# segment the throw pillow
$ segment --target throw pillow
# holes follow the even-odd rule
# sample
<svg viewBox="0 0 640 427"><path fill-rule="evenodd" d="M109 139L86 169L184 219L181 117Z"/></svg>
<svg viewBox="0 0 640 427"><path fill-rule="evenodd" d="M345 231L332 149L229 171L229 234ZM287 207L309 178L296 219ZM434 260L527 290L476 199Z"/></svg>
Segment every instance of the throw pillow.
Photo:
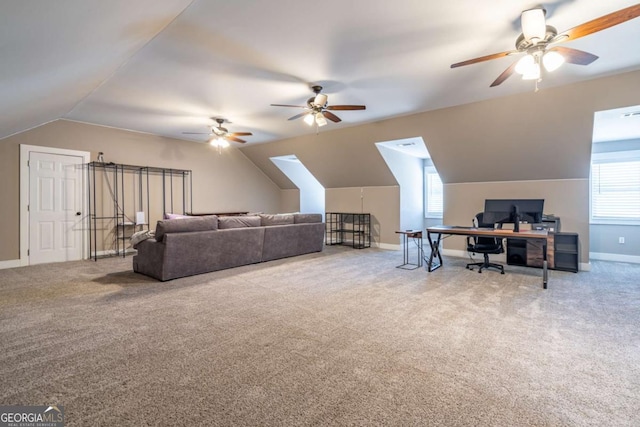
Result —
<svg viewBox="0 0 640 427"><path fill-rule="evenodd" d="M190 218L190 216L181 214L166 213L165 212L164 217L165 220L180 219Z"/></svg>
<svg viewBox="0 0 640 427"><path fill-rule="evenodd" d="M218 228L221 229L239 228L246 227L259 227L261 224L259 216L246 216L234 216L220 217L218 220Z"/></svg>
<svg viewBox="0 0 640 427"><path fill-rule="evenodd" d="M304 214L295 214L294 217L294 222L295 224L304 223L321 223L322 221L322 214L316 213L308 213Z"/></svg>
<svg viewBox="0 0 640 427"><path fill-rule="evenodd" d="M158 221L156 228L155 237L157 241L162 241L165 233L171 233L216 230L218 229L218 217L215 215L208 215L206 216L192 216L178 220L164 220Z"/></svg>
<svg viewBox="0 0 640 427"><path fill-rule="evenodd" d="M131 246L135 249L139 243L143 241L154 237L154 232L153 232L149 230L144 230L136 232L130 237L130 242Z"/></svg>
<svg viewBox="0 0 640 427"><path fill-rule="evenodd" d="M261 225L264 226L279 225L283 225L294 224L294 214L260 214L259 216L261 221Z"/></svg>

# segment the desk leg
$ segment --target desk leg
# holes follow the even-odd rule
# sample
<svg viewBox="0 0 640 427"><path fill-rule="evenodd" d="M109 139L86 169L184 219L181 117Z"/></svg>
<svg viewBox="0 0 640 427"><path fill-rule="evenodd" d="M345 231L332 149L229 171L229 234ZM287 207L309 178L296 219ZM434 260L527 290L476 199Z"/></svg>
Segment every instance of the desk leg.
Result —
<svg viewBox="0 0 640 427"><path fill-rule="evenodd" d="M547 289L548 275L548 260L547 262L548 244L546 238L544 243L543 258L543 289Z"/></svg>
<svg viewBox="0 0 640 427"><path fill-rule="evenodd" d="M431 272L442 266L442 259L439 248L441 240L442 234L438 234L436 241L431 240L431 235L429 231L427 231L427 239L429 243L431 251L427 265L427 271ZM434 258L437 257L438 261L437 263L434 263Z"/></svg>
<svg viewBox="0 0 640 427"><path fill-rule="evenodd" d="M403 235L404 247L404 255L403 259L404 265L407 265L409 262L409 254L408 239L408 235L406 234Z"/></svg>

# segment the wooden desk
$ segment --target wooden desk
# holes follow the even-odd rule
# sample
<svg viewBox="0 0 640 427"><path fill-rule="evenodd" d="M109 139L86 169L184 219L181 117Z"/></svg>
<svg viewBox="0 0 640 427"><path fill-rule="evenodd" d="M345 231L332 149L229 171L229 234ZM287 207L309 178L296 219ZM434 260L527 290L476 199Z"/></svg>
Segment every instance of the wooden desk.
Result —
<svg viewBox="0 0 640 427"><path fill-rule="evenodd" d="M547 255L548 251L547 242L547 238L548 234L547 230L531 230L516 232L512 230L506 230L487 228L480 228L456 226L446 226L441 226L427 227L427 239L431 248L431 253L427 265L428 272L431 272L442 266L442 258L440 252L440 244L443 235L479 236L501 238L516 238L521 239L543 241L543 249L542 253L543 257L543 288L547 289L548 274ZM431 233L437 234L437 238L434 241L431 237Z"/></svg>

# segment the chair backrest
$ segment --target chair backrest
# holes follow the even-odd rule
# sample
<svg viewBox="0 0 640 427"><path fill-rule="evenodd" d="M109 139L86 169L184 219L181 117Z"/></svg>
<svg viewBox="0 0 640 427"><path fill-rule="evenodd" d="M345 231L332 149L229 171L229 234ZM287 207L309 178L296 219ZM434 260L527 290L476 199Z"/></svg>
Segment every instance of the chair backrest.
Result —
<svg viewBox="0 0 640 427"><path fill-rule="evenodd" d="M476 214L475 218L475 222L477 223L476 227L489 228L494 228L494 224L487 223L483 222L484 214L485 213L481 212Z"/></svg>
<svg viewBox="0 0 640 427"><path fill-rule="evenodd" d="M477 236L475 239L475 244L484 245L491 245L502 246L502 239L498 238ZM485 223L483 220L483 212L481 212L476 214L475 218L475 222L474 226L481 228L494 228L494 224Z"/></svg>

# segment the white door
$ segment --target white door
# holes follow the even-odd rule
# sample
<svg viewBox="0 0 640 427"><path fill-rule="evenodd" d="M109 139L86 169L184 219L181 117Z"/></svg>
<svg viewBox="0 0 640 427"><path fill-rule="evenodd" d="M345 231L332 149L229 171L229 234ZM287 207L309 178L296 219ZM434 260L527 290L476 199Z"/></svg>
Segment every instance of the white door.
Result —
<svg viewBox="0 0 640 427"><path fill-rule="evenodd" d="M75 260L82 260L82 200L83 158L79 156L43 153L31 151L29 155L29 264L34 264Z"/></svg>

